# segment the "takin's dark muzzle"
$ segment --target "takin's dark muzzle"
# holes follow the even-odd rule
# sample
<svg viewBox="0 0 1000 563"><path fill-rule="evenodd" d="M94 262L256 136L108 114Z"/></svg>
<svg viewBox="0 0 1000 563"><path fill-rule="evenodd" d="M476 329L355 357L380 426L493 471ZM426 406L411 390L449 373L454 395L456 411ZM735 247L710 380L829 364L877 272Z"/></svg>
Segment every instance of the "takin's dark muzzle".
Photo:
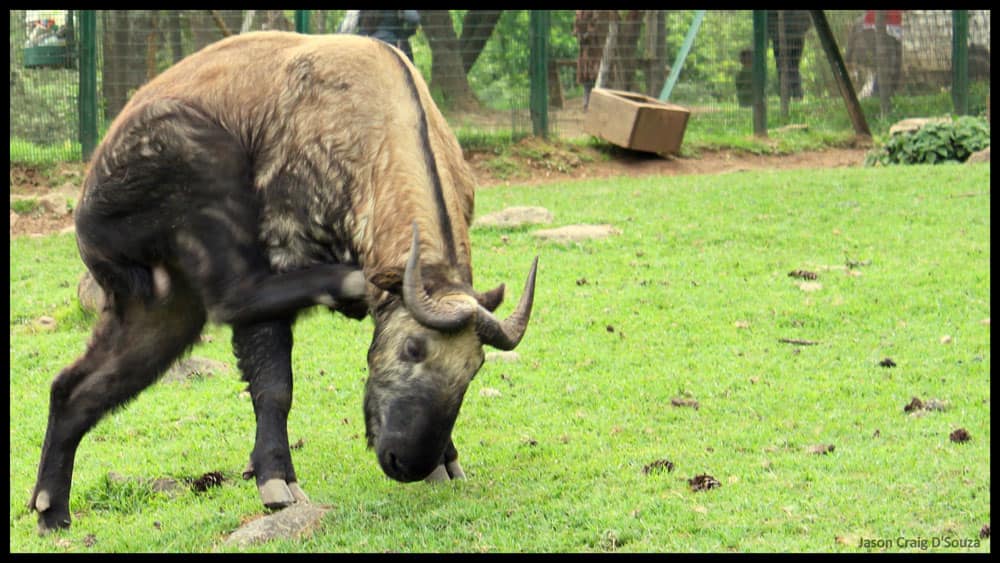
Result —
<svg viewBox="0 0 1000 563"><path fill-rule="evenodd" d="M443 458L458 412L441 405L436 405L433 400L421 397L403 397L391 402L385 412L383 424L373 445L380 465L385 474L396 481L407 482L422 480L444 462Z"/></svg>

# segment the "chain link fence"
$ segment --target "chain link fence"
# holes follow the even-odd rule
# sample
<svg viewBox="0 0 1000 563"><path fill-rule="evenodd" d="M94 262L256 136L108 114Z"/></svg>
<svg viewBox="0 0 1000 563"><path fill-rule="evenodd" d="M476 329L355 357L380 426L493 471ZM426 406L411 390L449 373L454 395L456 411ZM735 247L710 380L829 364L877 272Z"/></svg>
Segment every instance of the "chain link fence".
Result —
<svg viewBox="0 0 1000 563"><path fill-rule="evenodd" d="M707 11L694 35L691 31L698 12L653 10L591 11L557 10L549 12L544 72L532 72L532 38L539 32L529 11L420 10L419 25L407 21L407 11L132 10L96 12L96 69L98 129L101 134L138 87L182 58L225 36L264 29L297 30L315 34L349 32L374 35L406 49L430 86L432 94L460 136L529 134L533 131L531 81L546 80L548 133L563 137L582 137L587 94L592 87L619 89L659 98L691 108L688 134L749 135L752 131L750 83L754 47L752 11ZM825 12L866 116L873 121L887 114L907 116L952 113L953 16L951 11L885 11L837 10ZM10 15L10 125L11 161L80 159L80 77L78 12L47 10L11 10ZM851 126L832 70L807 11L769 11L767 21L766 66L767 125L772 128L795 123L850 132ZM987 104L989 88L990 11L968 11L968 83L964 89L970 113L981 113ZM683 62L677 55L689 47Z"/></svg>

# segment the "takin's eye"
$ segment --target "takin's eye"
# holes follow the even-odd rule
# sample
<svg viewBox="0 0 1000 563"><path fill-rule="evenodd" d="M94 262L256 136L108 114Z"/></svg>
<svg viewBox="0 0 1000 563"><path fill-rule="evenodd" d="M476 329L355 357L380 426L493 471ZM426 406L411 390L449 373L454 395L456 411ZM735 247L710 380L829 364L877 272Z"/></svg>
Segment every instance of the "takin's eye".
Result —
<svg viewBox="0 0 1000 563"><path fill-rule="evenodd" d="M400 359L405 362L414 363L422 362L426 357L427 352L426 348L426 344L423 339L415 337L407 337L404 342L400 352Z"/></svg>

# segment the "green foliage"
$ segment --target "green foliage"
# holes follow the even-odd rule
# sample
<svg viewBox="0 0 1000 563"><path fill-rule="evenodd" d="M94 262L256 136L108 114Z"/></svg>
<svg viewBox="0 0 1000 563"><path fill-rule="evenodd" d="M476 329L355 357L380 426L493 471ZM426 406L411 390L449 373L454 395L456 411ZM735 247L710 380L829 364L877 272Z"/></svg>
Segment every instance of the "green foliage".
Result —
<svg viewBox="0 0 1000 563"><path fill-rule="evenodd" d="M964 162L972 153L990 146L990 128L985 119L968 116L962 116L950 122L929 122L916 131L899 133L893 135L880 147L870 152L866 157L865 166L883 166L895 164L932 164L950 162Z"/></svg>
<svg viewBox="0 0 1000 563"><path fill-rule="evenodd" d="M39 202L32 198L12 200L10 204L10 209L20 215L26 215L34 211L38 208Z"/></svg>

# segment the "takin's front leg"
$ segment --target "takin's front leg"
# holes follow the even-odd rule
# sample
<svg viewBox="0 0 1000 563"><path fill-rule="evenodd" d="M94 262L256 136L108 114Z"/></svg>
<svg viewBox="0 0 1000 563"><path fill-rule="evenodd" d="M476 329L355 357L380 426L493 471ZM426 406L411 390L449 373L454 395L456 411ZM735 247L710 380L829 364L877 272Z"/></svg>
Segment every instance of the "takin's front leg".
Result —
<svg viewBox="0 0 1000 563"><path fill-rule="evenodd" d="M291 320L233 326L233 345L244 380L248 381L257 424L255 444L250 456L250 461L243 475L245 479L255 477L262 503L270 509L284 508L298 501L309 501L298 484L291 458L287 430L287 418L292 402L292 383L291 360L292 341Z"/></svg>
<svg viewBox="0 0 1000 563"><path fill-rule="evenodd" d="M429 476L424 479L428 483L466 478L464 472L458 462L458 453L453 443L450 439L449 443L442 457L442 462Z"/></svg>

